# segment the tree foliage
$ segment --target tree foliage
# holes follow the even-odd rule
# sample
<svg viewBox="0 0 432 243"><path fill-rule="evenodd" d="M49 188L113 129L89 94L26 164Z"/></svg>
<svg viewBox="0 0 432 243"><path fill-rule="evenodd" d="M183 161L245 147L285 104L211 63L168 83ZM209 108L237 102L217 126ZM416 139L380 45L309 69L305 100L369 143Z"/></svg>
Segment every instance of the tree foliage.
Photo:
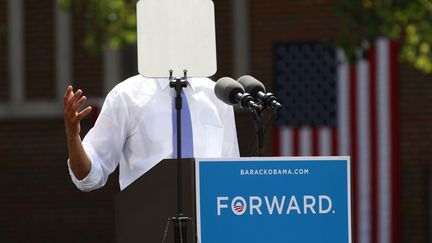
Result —
<svg viewBox="0 0 432 243"><path fill-rule="evenodd" d="M336 12L339 19L341 29L337 42L345 51L350 61L354 60L359 52L364 56L368 47L367 43L372 43L376 38L384 36L400 41L400 56L401 60L408 62L418 69L428 73L432 73L432 0L336 0ZM86 24L86 32L83 45L91 51L99 51L106 47L115 48L136 42L136 0L58 0L60 5L64 9L78 12L84 17Z"/></svg>
<svg viewBox="0 0 432 243"><path fill-rule="evenodd" d="M358 50L364 54L367 48L367 43L372 43L378 37L388 37L399 41L400 47L400 59L413 65L414 67L427 73L432 73L432 52L431 48L432 38L432 0L343 0L337 3L337 12L341 25L341 31L338 40L338 44L342 46L350 60L354 59Z"/></svg>
<svg viewBox="0 0 432 243"><path fill-rule="evenodd" d="M80 14L84 19L86 23L85 28L85 34L83 44L85 48L93 52L99 52L107 47L116 48L136 42L136 0L58 0L60 7L69 11L74 11Z"/></svg>

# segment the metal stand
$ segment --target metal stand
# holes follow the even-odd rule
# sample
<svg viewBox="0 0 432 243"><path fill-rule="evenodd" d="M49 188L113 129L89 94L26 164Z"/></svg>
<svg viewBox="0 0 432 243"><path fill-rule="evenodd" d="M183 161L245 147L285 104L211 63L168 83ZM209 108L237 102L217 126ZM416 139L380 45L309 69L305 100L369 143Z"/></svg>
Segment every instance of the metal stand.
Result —
<svg viewBox="0 0 432 243"><path fill-rule="evenodd" d="M267 124L264 129L263 110L267 107L266 102L261 102L263 103L255 107L250 108L250 109L254 114L256 133L257 142L256 155L258 157L263 157L264 155L264 139L265 133L269 124L274 120L279 113L282 107L280 104L276 106L271 110L273 110L273 114L267 123ZM272 94L269 95L273 96Z"/></svg>
<svg viewBox="0 0 432 243"><path fill-rule="evenodd" d="M263 157L264 155L264 126L262 109L260 106L259 108L253 109L252 110L254 114L255 124L257 136L257 157Z"/></svg>
<svg viewBox="0 0 432 243"><path fill-rule="evenodd" d="M182 178L181 163L182 155L181 151L182 146L181 141L181 121L182 99L181 92L184 87L187 87L187 70L184 70L184 76L181 78L174 78L172 75L173 71L171 69L169 72L170 87L176 89L175 105L176 109L177 131L177 202L177 215L168 219L164 237L162 242L165 242L166 236L170 223L170 222L174 222L174 243L187 243L187 224L193 220L189 217L183 215L182 208Z"/></svg>

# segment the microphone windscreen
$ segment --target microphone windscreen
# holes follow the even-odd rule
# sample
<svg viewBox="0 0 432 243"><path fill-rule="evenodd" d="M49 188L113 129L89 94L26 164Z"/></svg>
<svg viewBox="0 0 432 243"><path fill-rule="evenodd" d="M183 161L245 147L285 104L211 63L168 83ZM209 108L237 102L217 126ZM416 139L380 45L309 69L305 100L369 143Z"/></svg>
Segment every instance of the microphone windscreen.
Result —
<svg viewBox="0 0 432 243"><path fill-rule="evenodd" d="M245 75L241 77L237 80L244 88L246 90L244 91L250 94L254 97L257 97L257 93L260 91L264 93L266 93L266 90L264 85L259 81L253 77L249 75Z"/></svg>
<svg viewBox="0 0 432 243"><path fill-rule="evenodd" d="M244 89L241 84L240 84L233 79L228 77L223 77L218 80L214 88L215 95L222 101L227 104L232 105L233 105L239 102L238 98L236 98L236 95L240 93L242 94L245 92Z"/></svg>

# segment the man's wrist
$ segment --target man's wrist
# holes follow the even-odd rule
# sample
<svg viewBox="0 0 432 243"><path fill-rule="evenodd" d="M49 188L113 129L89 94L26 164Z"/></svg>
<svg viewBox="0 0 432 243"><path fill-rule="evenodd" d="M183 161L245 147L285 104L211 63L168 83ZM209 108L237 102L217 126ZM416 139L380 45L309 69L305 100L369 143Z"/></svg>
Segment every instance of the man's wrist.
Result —
<svg viewBox="0 0 432 243"><path fill-rule="evenodd" d="M73 142L71 143L76 142L78 141L81 142L81 138L79 134L75 134L77 135L67 135L67 138L68 142Z"/></svg>

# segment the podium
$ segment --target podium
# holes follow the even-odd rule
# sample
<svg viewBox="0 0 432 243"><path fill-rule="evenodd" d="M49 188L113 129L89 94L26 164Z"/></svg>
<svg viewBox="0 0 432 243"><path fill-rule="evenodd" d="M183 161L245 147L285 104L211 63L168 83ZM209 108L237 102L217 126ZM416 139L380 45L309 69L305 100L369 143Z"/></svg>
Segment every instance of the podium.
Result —
<svg viewBox="0 0 432 243"><path fill-rule="evenodd" d="M349 157L340 156L328 157L275 157L220 159L182 159L183 195L183 211L185 215L192 218L193 225L188 226L188 242L193 242L195 231L201 243L224 242L309 242L352 243L351 218L351 186ZM118 243L147 242L162 242L163 237L168 218L176 215L177 207L176 160L167 159L162 161L118 194L116 198L116 238ZM173 242L174 226L171 225L166 242Z"/></svg>
<svg viewBox="0 0 432 243"><path fill-rule="evenodd" d="M162 242L164 231L166 227L167 219L177 214L177 174L176 159L167 159L160 162L133 183L117 194L115 206L116 232L116 242L120 243L149 242ZM195 166L194 159L182 159L183 199L183 210L184 214L190 217L195 221L195 171ZM171 225L166 242L173 243L173 226Z"/></svg>

